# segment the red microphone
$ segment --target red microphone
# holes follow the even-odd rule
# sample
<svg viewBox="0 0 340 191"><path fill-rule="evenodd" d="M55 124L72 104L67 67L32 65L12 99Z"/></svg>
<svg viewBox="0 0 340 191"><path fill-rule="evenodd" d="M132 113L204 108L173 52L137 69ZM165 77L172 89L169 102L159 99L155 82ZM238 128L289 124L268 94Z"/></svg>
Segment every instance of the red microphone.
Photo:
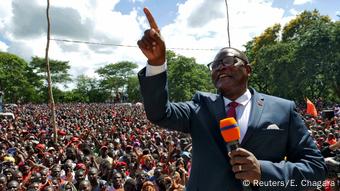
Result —
<svg viewBox="0 0 340 191"><path fill-rule="evenodd" d="M224 140L227 145L228 151L231 152L232 150L236 150L239 146L240 133L240 129L236 121L232 116L231 118L227 118L220 120L220 129L222 136Z"/></svg>

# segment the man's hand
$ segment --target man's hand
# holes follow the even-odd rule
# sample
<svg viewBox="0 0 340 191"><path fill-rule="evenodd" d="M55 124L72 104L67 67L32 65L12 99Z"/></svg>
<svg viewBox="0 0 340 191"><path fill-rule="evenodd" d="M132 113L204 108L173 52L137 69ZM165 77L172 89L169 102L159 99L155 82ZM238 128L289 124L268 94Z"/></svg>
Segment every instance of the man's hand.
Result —
<svg viewBox="0 0 340 191"><path fill-rule="evenodd" d="M139 47L143 53L148 59L148 63L155 66L164 64L165 63L166 55L166 51L165 44L160 33L160 31L150 11L147 8L143 8L144 12L148 20L150 27L151 28L145 31L143 36L137 43Z"/></svg>
<svg viewBox="0 0 340 191"><path fill-rule="evenodd" d="M232 166L232 169L235 174L236 179L244 180L248 180L252 182L256 180L260 181L261 177L261 174L260 163L252 153L242 148L239 148L229 153L230 158L230 162Z"/></svg>

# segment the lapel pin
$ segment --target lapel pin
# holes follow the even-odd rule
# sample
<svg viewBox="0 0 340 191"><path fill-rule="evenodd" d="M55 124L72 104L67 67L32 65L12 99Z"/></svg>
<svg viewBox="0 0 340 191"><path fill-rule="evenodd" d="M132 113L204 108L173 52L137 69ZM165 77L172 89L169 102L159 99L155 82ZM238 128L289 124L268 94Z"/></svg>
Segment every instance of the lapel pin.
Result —
<svg viewBox="0 0 340 191"><path fill-rule="evenodd" d="M263 101L261 100L257 100L257 104L260 106L263 106Z"/></svg>

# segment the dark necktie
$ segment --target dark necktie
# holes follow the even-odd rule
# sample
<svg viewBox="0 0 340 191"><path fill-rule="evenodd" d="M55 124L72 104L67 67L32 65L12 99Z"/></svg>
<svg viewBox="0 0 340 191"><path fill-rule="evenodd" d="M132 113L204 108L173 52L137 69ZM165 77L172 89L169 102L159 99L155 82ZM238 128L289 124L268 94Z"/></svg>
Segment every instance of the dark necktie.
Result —
<svg viewBox="0 0 340 191"><path fill-rule="evenodd" d="M232 117L236 120L237 120L236 113L236 108L239 104L238 103L233 101L234 102L231 102L228 104L229 108L227 112L227 117L229 117L227 118Z"/></svg>

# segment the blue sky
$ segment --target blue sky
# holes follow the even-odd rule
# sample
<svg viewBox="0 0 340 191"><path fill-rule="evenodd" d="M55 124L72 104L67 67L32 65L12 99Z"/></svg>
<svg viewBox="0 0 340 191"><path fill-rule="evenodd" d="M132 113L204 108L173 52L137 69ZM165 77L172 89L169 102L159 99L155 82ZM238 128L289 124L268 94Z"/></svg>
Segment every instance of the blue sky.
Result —
<svg viewBox="0 0 340 191"><path fill-rule="evenodd" d="M136 1L134 3L130 0L124 0L126 1L121 1L116 5L114 9L120 11L125 14L128 14L133 8L137 7L141 7L145 6L151 9L158 22L161 27L167 24L172 22L175 18L177 13L177 4L185 2L185 0L170 0ZM340 16L340 0L311 0L313 1L305 0L298 1L292 0L273 0L272 6L274 7L281 8L285 10L284 16L290 16L294 15L289 11L294 8L298 12L305 10L312 10L316 9L320 11L320 13L326 15L330 16L333 20L339 20L338 14ZM140 14L142 14L142 10L138 9Z"/></svg>
<svg viewBox="0 0 340 191"><path fill-rule="evenodd" d="M179 1L173 0L159 0L147 1L147 0L143 2L139 1L137 1L134 3L128 0L124 0L126 1L121 1L115 6L114 10L116 10L120 11L125 14L127 14L137 7L138 11L138 13L142 15L143 13L141 8L143 7L147 7L151 10L153 10L152 14L153 13L156 18L157 16L157 21L160 27L172 22L175 18L177 14L177 4L185 2L184 0L177 0Z"/></svg>
<svg viewBox="0 0 340 191"><path fill-rule="evenodd" d="M298 13L304 10L312 10L317 9L322 14L330 16L333 20L339 20L340 12L340 0L315 0L311 1L305 0L301 1L289 0L273 0L272 6L274 7L281 8L285 10L284 16L290 16L295 15L290 12L291 9L295 9ZM157 17L160 26L163 26L167 24L172 22L175 18L177 13L176 8L177 10L177 4L185 2L185 0L180 0L176 1L170 0L161 0L147 1L143 2L139 1L132 3L131 1L125 0L118 3L114 9L122 12L123 13L128 14L133 8L137 6L141 7L145 6L155 11L153 11L154 16ZM139 8L139 14L142 14L142 10ZM294 4L294 2L298 3L300 2L303 4Z"/></svg>
<svg viewBox="0 0 340 191"><path fill-rule="evenodd" d="M212 60L218 49L227 46L225 1L221 0L60 0L51 2L52 38L57 39L97 42L108 44L136 46L136 42L141 38L144 30L148 29L148 24L142 11L143 7L148 7L153 14L160 28L168 48L188 48L202 50L175 50L176 53L186 56L195 58L198 63L206 64ZM259 35L267 28L276 23L285 24L302 11L317 9L323 15L328 15L334 20L339 20L340 10L340 0L228 0L230 20L231 45L242 50L244 44L255 36ZM34 56L44 57L46 38L45 0L0 0L0 50L18 55L28 61ZM52 41L50 47L50 58L60 60L69 61L71 68L70 72L73 77L82 74L96 77L95 70L107 64L126 60L135 62L142 68L147 60L137 47L127 47L105 46ZM214 49L208 51L204 49Z"/></svg>

